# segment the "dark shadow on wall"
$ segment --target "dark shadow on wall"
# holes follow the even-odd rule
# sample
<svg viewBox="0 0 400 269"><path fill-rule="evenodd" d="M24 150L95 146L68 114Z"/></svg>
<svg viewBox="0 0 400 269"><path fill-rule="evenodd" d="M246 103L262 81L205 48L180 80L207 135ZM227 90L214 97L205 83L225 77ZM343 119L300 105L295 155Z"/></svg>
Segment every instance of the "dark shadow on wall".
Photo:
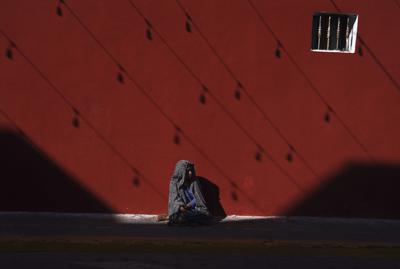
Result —
<svg viewBox="0 0 400 269"><path fill-rule="evenodd" d="M371 164L367 163L351 163L324 181L322 185L300 203L295 205L281 214L289 216L335 217L354 218L371 218L400 219L400 165L380 163Z"/></svg>
<svg viewBox="0 0 400 269"><path fill-rule="evenodd" d="M41 212L61 212L82 213L86 212L97 213L110 213L113 211L101 201L78 184L76 179L72 177L65 172L27 139L21 134L6 130L0 130L0 161L1 165L0 174L1 183L0 194L0 211L18 211Z"/></svg>
<svg viewBox="0 0 400 269"><path fill-rule="evenodd" d="M226 217L226 213L223 208L221 203L219 193L220 195L219 187L206 178L199 176L197 176L198 181L199 180L206 204L212 215L218 217L216 218L222 219Z"/></svg>

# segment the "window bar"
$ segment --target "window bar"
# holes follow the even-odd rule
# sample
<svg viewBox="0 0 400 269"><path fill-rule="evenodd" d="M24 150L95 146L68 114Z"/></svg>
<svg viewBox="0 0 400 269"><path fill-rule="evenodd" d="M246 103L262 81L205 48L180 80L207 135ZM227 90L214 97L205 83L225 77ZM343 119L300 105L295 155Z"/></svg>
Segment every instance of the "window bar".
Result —
<svg viewBox="0 0 400 269"><path fill-rule="evenodd" d="M336 36L336 50L338 50L339 41L340 27L340 17L338 17L338 22Z"/></svg>
<svg viewBox="0 0 400 269"><path fill-rule="evenodd" d="M349 16L347 19L346 34L346 50L349 50Z"/></svg>
<svg viewBox="0 0 400 269"><path fill-rule="evenodd" d="M327 37L327 50L329 50L329 46L330 34L330 28L331 20L331 16L329 16L328 22Z"/></svg>
<svg viewBox="0 0 400 269"><path fill-rule="evenodd" d="M319 20L318 33L318 50L320 49L320 45L321 33L321 16L319 16Z"/></svg>
<svg viewBox="0 0 400 269"><path fill-rule="evenodd" d="M353 39L354 31L351 31L349 34L349 49L350 51L353 45Z"/></svg>

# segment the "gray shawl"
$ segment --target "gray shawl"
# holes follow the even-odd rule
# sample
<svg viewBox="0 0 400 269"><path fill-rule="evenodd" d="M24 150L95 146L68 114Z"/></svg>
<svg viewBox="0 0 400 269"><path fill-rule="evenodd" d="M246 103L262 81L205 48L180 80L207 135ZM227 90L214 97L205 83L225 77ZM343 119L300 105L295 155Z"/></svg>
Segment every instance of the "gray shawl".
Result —
<svg viewBox="0 0 400 269"><path fill-rule="evenodd" d="M171 178L169 188L168 214L170 216L175 213L179 212L180 206L183 206L190 202L186 198L184 194L183 188L185 187L184 184L189 187L193 194L196 200L196 204L195 209L201 212L208 212L205 201L203 195L201 191L199 182L196 176L194 164L186 160L181 160L176 163L175 169ZM192 174L192 180L188 179L188 171L191 170Z"/></svg>

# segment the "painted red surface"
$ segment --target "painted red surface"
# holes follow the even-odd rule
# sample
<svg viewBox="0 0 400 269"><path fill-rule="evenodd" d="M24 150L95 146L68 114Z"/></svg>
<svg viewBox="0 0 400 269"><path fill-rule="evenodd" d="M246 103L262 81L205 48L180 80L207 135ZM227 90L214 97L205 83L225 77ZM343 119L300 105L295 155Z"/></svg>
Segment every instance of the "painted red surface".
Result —
<svg viewBox="0 0 400 269"><path fill-rule="evenodd" d="M310 51L312 14L316 11L337 11L330 1L267 1L255 0L251 1L283 45L280 58L276 57L277 42L246 0L180 1L198 28L191 24L191 32L185 31L185 14L175 1L131 0L152 25L152 40L146 38L146 23L128 1L68 0L66 6L53 1L8 0L0 2L0 28L16 45L11 60L5 56L10 43L4 35L0 36L0 126L3 131L15 129L14 122L32 142L81 186L113 211L121 213L160 213L166 210L169 178L178 159L187 159L195 162L198 173L219 186L221 202L227 214L266 215L281 215L311 195L335 173L350 162L396 164L400 163L400 63L399 6L394 0L378 1L334 1L342 11L359 14L359 33L370 51L362 45L362 54L340 54L314 53ZM304 159L308 166L294 153L292 162L287 162L288 145L243 92L239 101L235 96L237 83L227 69L231 70L263 112ZM119 67L86 30L84 25L125 70L122 84L118 79ZM56 89L77 109L85 120L79 119L79 128L73 127L74 112ZM340 118L332 114L329 124L323 120L328 108L314 90L319 92ZM258 144L265 149L260 161L255 160ZM44 78L30 65L27 58L42 72ZM394 82L376 62L377 58ZM198 100L203 92L205 99L204 105ZM63 16L56 15L57 4ZM201 84L205 85L209 92L204 93ZM173 143L177 134L181 143ZM220 56L226 66L221 63L215 52ZM177 133L174 124L182 130ZM365 198L365 203L375 203Z"/></svg>

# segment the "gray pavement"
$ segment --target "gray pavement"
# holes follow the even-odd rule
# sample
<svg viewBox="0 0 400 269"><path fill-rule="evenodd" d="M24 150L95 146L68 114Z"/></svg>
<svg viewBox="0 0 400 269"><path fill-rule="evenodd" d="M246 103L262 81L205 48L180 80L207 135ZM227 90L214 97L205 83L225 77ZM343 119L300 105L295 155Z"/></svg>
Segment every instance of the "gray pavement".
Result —
<svg viewBox="0 0 400 269"><path fill-rule="evenodd" d="M393 220L300 218L296 217L264 218L251 218L230 216L221 222L212 225L189 227L168 227L165 222L156 222L154 216L143 215L139 216L126 215L68 214L0 213L0 262L1 268L74 268L144 268L223 267L240 268L251 265L272 268L292 268L296 266L315 268L323 266L329 268L400 268L400 220Z"/></svg>

